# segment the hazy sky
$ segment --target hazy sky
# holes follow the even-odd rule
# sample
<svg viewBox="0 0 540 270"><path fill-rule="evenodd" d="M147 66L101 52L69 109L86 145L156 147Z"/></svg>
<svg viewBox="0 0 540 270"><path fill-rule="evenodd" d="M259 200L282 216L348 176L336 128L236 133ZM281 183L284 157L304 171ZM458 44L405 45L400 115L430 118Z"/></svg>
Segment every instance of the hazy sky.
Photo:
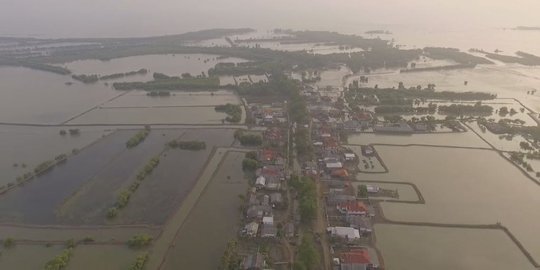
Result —
<svg viewBox="0 0 540 270"><path fill-rule="evenodd" d="M141 36L180 33L193 30L220 27L250 27L268 29L279 27L286 28L335 30L352 33L379 25L451 29L494 27L512 27L518 25L533 25L540 26L540 0L342 0L0 0L0 35L17 36L59 37L110 36Z"/></svg>

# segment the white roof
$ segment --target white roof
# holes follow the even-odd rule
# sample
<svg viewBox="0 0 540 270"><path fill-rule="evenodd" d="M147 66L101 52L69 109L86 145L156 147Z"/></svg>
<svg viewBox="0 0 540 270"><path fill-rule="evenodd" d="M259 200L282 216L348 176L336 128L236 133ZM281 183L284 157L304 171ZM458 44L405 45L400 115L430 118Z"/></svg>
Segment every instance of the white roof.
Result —
<svg viewBox="0 0 540 270"><path fill-rule="evenodd" d="M353 153L346 153L343 155L347 158L355 158L355 154Z"/></svg>
<svg viewBox="0 0 540 270"><path fill-rule="evenodd" d="M274 216L271 216L267 217L263 217L263 224L267 224L272 225L274 220L273 217Z"/></svg>
<svg viewBox="0 0 540 270"><path fill-rule="evenodd" d="M350 240L358 239L360 238L360 234L359 230L351 227L329 227L328 226L327 231L331 233L332 235L341 237L346 238Z"/></svg>
<svg viewBox="0 0 540 270"><path fill-rule="evenodd" d="M334 162L330 163L326 163L326 167L330 169L333 169L342 168L343 166L341 162Z"/></svg>
<svg viewBox="0 0 540 270"><path fill-rule="evenodd" d="M256 180L256 181L255 185L258 185L265 186L266 182L266 180L264 176L259 176Z"/></svg>

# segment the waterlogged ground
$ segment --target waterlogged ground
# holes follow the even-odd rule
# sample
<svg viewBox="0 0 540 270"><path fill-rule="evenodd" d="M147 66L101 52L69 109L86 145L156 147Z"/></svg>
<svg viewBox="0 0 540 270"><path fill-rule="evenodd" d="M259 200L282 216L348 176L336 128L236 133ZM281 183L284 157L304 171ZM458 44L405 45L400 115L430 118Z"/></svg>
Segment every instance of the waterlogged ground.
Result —
<svg viewBox="0 0 540 270"><path fill-rule="evenodd" d="M476 135L473 132L469 131L464 133L451 133L429 134L396 135L388 134L364 133L352 135L348 137L348 143L356 145L377 144L392 144L401 145L420 144L442 146L472 147L489 148L489 146ZM386 164L386 160L383 160Z"/></svg>
<svg viewBox="0 0 540 270"><path fill-rule="evenodd" d="M514 269L531 270L535 269L505 233L499 230L476 229L440 228L426 227L377 224L375 228L377 245L382 253L387 270L419 270L438 269L443 270L466 269L482 269L499 270Z"/></svg>
<svg viewBox="0 0 540 270"><path fill-rule="evenodd" d="M131 107L121 108L98 108L87 113L67 123L79 125L124 125L167 124L188 124L192 125L203 124L224 124L223 120L227 117L227 114L215 111L214 106L202 106L200 107L155 107L135 108Z"/></svg>
<svg viewBox="0 0 540 270"><path fill-rule="evenodd" d="M206 74L209 68L213 68L218 63L226 62L229 63L238 63L246 61L238 58L221 58L217 55L197 54L167 54L165 55L147 55L119 58L106 61L96 60L81 60L63 64L75 74L89 74L108 75L118 73L123 73L138 70L144 68L150 71L145 75L136 75L113 80L116 81L146 81L153 80L153 72L162 73L171 76L179 76L183 73L189 73L193 75L199 75L203 72Z"/></svg>
<svg viewBox="0 0 540 270"><path fill-rule="evenodd" d="M166 259L163 269L176 269L180 268L191 269L216 269L219 265L219 259L222 255L227 242L235 238L238 228L239 208L242 202L237 195L244 194L248 186L248 180L244 176L241 168L241 164L245 154L238 152L229 152L224 159L185 222L182 226Z"/></svg>
<svg viewBox="0 0 540 270"><path fill-rule="evenodd" d="M237 104L241 103L239 98L232 91L224 90L217 90L219 91L206 92L202 91L192 92L172 92L171 96L163 97L148 97L146 91L132 91L125 95L101 106L103 108L114 108L137 107L149 107L184 106L188 107L203 106L215 106L229 103L233 104Z"/></svg>
<svg viewBox="0 0 540 270"><path fill-rule="evenodd" d="M0 149L2 149L0 156L0 186L10 183L15 183L16 177L33 170L35 166L47 160L51 160L60 154L71 154L73 149L81 149L113 131L106 127L72 127L68 128L56 127L31 127L9 126L0 126ZM81 131L79 135L66 135L62 136L58 133L62 130L67 130L73 128L77 128Z"/></svg>
<svg viewBox="0 0 540 270"><path fill-rule="evenodd" d="M540 204L540 187L534 182L527 178L515 167L494 151L486 150L423 147L403 147L377 146L377 151L390 170L389 174L379 175L358 174L362 180L378 180L411 182L416 184L426 201L426 205L390 203L381 203L386 217L391 220L400 221L443 223L458 224L494 224L499 222L508 228L533 256L536 260L540 260L540 237L536 237L537 233L534 224L540 223L540 214L534 206Z"/></svg>
<svg viewBox="0 0 540 270"><path fill-rule="evenodd" d="M64 76L51 73L23 68L4 67L0 67L0 80L2 83L2 88L0 91L0 122L17 123L52 124L58 124L80 113L106 101L120 94L109 87L101 84L86 85L81 83L77 83L69 86L64 84L72 79L68 76Z"/></svg>

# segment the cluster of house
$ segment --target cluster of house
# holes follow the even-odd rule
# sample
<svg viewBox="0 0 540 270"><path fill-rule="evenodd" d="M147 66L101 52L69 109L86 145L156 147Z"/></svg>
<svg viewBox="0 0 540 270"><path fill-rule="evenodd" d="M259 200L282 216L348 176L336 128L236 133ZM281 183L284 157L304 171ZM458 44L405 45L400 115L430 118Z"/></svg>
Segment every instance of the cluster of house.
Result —
<svg viewBox="0 0 540 270"><path fill-rule="evenodd" d="M286 106L282 103L273 103L271 104L250 104L250 109L251 119L253 119L255 124L259 126L272 126L278 124L282 124L287 122Z"/></svg>
<svg viewBox="0 0 540 270"><path fill-rule="evenodd" d="M367 239L373 233L372 218L376 215L373 207L358 199L350 183L350 176L357 167L359 159L355 153L341 146L340 130L345 129L346 124L352 124L351 131L371 127L373 122L373 115L368 112L362 112L352 113L350 117L352 122L341 122L332 117L332 110L321 110L325 106L313 106L309 109L313 117L319 120L312 123L311 136L313 142L314 150L317 159L313 162L305 162L304 167L304 174L315 176L329 188L326 199L327 207L336 220L330 223L327 232L337 246L332 250L336 250L334 261L334 269L342 270L355 269L376 269L378 259L370 257L369 247L359 247L362 239ZM375 154L374 150L371 146L362 148L362 155L371 156Z"/></svg>
<svg viewBox="0 0 540 270"><path fill-rule="evenodd" d="M282 192L282 183L286 180L285 161L278 150L272 149L263 149L259 151L258 160L263 166L256 171L255 182L248 195L246 203L245 219L246 223L242 231L242 235L246 237L253 237L272 238L277 237L278 233L277 224L274 219L274 212L281 210L286 208L286 202ZM283 229L285 234L294 236L294 225L287 224ZM289 230L292 225L292 232Z"/></svg>

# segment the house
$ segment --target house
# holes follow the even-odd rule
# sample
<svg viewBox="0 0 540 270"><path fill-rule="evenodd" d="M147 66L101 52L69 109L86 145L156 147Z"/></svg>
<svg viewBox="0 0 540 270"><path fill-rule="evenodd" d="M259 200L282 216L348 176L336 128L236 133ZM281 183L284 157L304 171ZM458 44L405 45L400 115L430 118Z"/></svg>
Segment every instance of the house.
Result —
<svg viewBox="0 0 540 270"><path fill-rule="evenodd" d="M260 176L256 178L255 187L258 189L262 189L266 187L266 178L264 176Z"/></svg>
<svg viewBox="0 0 540 270"><path fill-rule="evenodd" d="M354 161L356 159L356 155L353 153L344 153L344 160L347 161Z"/></svg>
<svg viewBox="0 0 540 270"><path fill-rule="evenodd" d="M364 270L371 269L373 266L367 249L357 249L344 252L339 255L340 263L340 270Z"/></svg>
<svg viewBox="0 0 540 270"><path fill-rule="evenodd" d="M344 203L348 202L352 202L357 200L356 196L343 194L329 194L327 198L327 204L333 206Z"/></svg>
<svg viewBox="0 0 540 270"><path fill-rule="evenodd" d="M356 215L345 216L346 223L347 222L350 226L351 227L359 230L361 234L369 234L373 232L373 228L371 222L371 221L368 217Z"/></svg>
<svg viewBox="0 0 540 270"><path fill-rule="evenodd" d="M326 169L328 170L339 169L343 168L343 164L338 160L340 159L334 158L325 158L324 160Z"/></svg>
<svg viewBox="0 0 540 270"><path fill-rule="evenodd" d="M375 154L375 148L374 150L373 146L368 145L365 145L361 146L362 155L368 157L374 156Z"/></svg>
<svg viewBox="0 0 540 270"><path fill-rule="evenodd" d="M376 186L370 185L366 185L367 191L368 193L373 194L377 194L380 190L380 188Z"/></svg>
<svg viewBox="0 0 540 270"><path fill-rule="evenodd" d="M246 211L246 218L252 220L252 219L256 219L260 220L261 219L266 215L267 215L271 214L272 210L270 206L258 205L253 205L255 206L250 206Z"/></svg>
<svg viewBox="0 0 540 270"><path fill-rule="evenodd" d="M278 151L271 149L264 149L259 152L259 156L258 159L264 164L275 164L278 160L280 157L280 153L279 155Z"/></svg>
<svg viewBox="0 0 540 270"><path fill-rule="evenodd" d="M261 233L261 237L266 238L272 238L277 236L277 229L274 224L263 224L262 226Z"/></svg>
<svg viewBox="0 0 540 270"><path fill-rule="evenodd" d="M269 177L271 178L267 178L265 188L266 190L277 191L281 189L281 180L276 177Z"/></svg>
<svg viewBox="0 0 540 270"><path fill-rule="evenodd" d="M250 237L256 237L258 232L259 226L260 225L256 222L251 222L246 225L245 226L242 232L243 232L244 235Z"/></svg>
<svg viewBox="0 0 540 270"><path fill-rule="evenodd" d="M257 253L246 256L242 262L241 270L262 270L265 264L264 258L262 254L258 252Z"/></svg>
<svg viewBox="0 0 540 270"><path fill-rule="evenodd" d="M291 238L295 237L295 228L294 223L288 223L285 227L285 235L287 238Z"/></svg>
<svg viewBox="0 0 540 270"><path fill-rule="evenodd" d="M283 206L284 203L282 194L278 192L270 194L270 201L272 205L274 208L278 207L278 208Z"/></svg>
<svg viewBox="0 0 540 270"><path fill-rule="evenodd" d="M272 225L274 224L274 220L273 216L265 216L262 221L263 225Z"/></svg>
<svg viewBox="0 0 540 270"><path fill-rule="evenodd" d="M344 239L348 241L353 241L359 239L360 239L360 234L359 230L351 227L329 227L328 226L327 231L331 236L340 238Z"/></svg>
<svg viewBox="0 0 540 270"><path fill-rule="evenodd" d="M392 123L380 125L376 125L373 130L377 133L396 133L407 134L411 134L415 131L405 122L401 122L397 123Z"/></svg>
<svg viewBox="0 0 540 270"><path fill-rule="evenodd" d="M336 207L339 212L345 215L367 215L368 213L368 209L362 202L358 201L347 201L349 202L338 203Z"/></svg>
<svg viewBox="0 0 540 270"><path fill-rule="evenodd" d="M348 120L343 123L343 129L347 131L353 132L357 132L360 131L362 126L361 125L359 121L353 120Z"/></svg>
<svg viewBox="0 0 540 270"><path fill-rule="evenodd" d="M346 179L349 177L349 174L347 170L343 168L339 169L335 169L331 170L331 174L330 175L335 178Z"/></svg>

